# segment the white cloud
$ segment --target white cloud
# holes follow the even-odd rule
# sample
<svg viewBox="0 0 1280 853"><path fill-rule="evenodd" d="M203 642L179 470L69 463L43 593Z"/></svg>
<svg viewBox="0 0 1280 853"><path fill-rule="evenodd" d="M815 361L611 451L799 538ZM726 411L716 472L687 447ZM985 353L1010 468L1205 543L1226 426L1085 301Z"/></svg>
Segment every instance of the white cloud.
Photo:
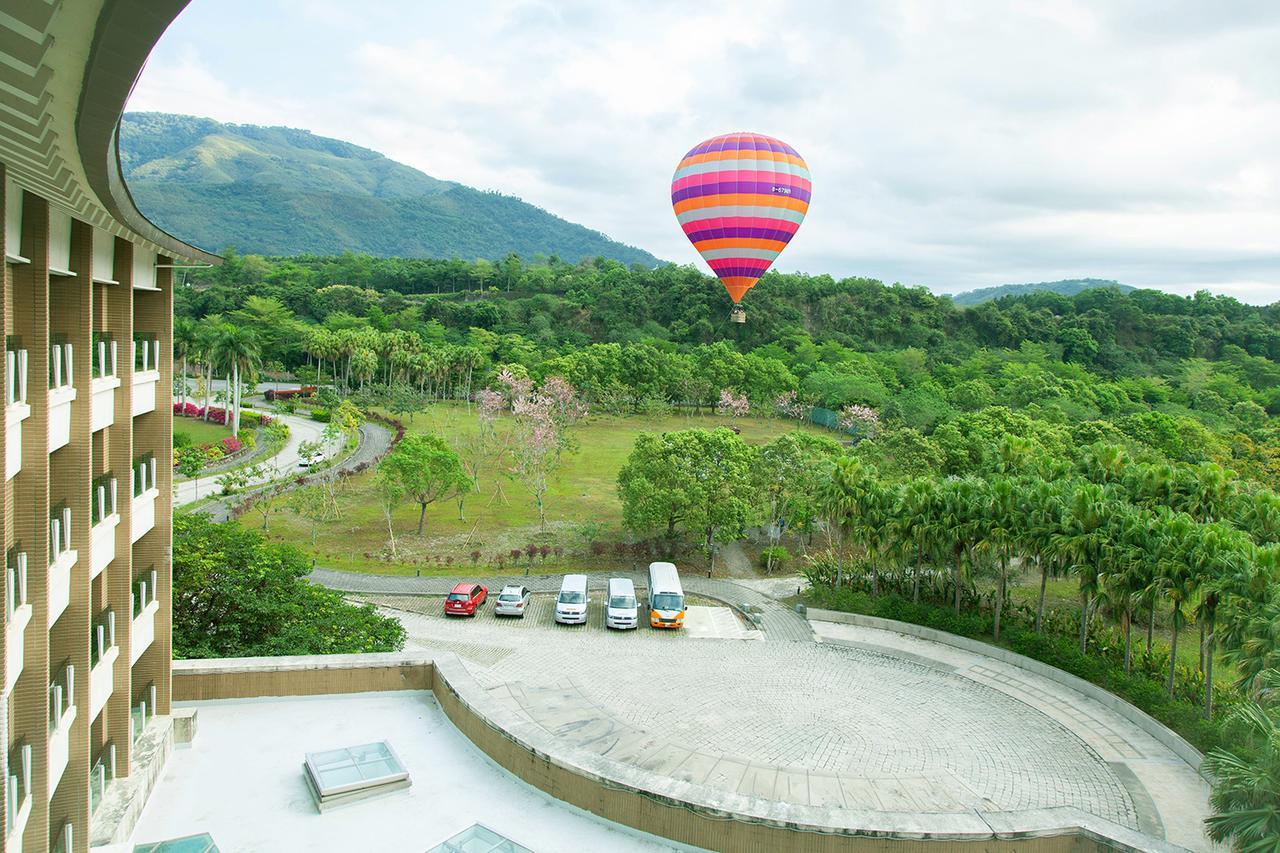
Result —
<svg viewBox="0 0 1280 853"><path fill-rule="evenodd" d="M1280 66L1273 51L1280 33L1280 6L1244 2L1205 13L1203 3L1136 3L885 0L878 2L723 0L604 5L584 0L366 4L361 16L330 2L210 0L190 6L162 41L130 107L206 114L223 120L296 125L373 148L438 177L508 192L675 261L697 260L669 213L668 180L682 153L706 136L740 128L785 138L807 157L815 177L814 207L780 267L926 284L947 291L1012 281L1093 275L1185 292L1205 286L1255 301L1280 300L1280 252L1274 249L1280 206Z"/></svg>

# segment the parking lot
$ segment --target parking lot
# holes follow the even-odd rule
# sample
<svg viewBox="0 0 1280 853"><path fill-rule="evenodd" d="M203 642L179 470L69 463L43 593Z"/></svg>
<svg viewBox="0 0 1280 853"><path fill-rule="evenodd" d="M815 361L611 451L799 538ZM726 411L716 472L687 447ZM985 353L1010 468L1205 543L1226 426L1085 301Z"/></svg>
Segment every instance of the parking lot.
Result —
<svg viewBox="0 0 1280 853"><path fill-rule="evenodd" d="M603 590L591 590L588 607L588 618L585 624L567 625L556 623L554 617L556 593L533 592L524 617L495 615L494 608L499 589L490 589L488 598L473 617L444 615L444 596L360 596L360 600L388 608L451 623L476 623L474 632L464 624L458 626L458 636L482 636L490 640L496 631L522 631L553 630L571 635L575 633L594 633L629 634L633 631L610 629L605 626L605 595ZM656 629L649 626L645 606L645 595L640 592L639 625L634 631L661 636L714 637L724 639L756 639L758 635L735 610L713 600L691 595L686 596L687 611L685 628L680 630Z"/></svg>

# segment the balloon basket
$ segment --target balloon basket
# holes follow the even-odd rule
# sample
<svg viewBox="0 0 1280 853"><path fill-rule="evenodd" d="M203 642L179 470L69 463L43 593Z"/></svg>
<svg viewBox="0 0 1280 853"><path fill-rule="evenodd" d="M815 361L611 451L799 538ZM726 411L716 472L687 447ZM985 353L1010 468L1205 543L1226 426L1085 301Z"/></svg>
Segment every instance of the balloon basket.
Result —
<svg viewBox="0 0 1280 853"><path fill-rule="evenodd" d="M735 304L731 309L730 322L741 324L745 324L746 320L745 309L740 305Z"/></svg>

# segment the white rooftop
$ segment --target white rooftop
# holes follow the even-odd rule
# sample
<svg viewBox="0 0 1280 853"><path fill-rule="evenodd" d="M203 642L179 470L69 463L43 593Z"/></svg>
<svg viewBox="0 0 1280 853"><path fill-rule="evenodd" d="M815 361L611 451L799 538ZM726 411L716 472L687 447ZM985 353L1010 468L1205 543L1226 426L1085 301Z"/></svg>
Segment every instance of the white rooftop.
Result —
<svg viewBox="0 0 1280 853"><path fill-rule="evenodd" d="M538 853L568 849L600 851L667 851L687 848L596 818L536 790L493 763L448 721L429 691L396 692L185 703L198 709L198 731L192 747L174 750L129 844L94 850L129 851L137 844L207 832L224 853L369 850L422 853L477 822ZM413 779L411 788L319 814L303 779L304 753L384 740L390 742Z"/></svg>

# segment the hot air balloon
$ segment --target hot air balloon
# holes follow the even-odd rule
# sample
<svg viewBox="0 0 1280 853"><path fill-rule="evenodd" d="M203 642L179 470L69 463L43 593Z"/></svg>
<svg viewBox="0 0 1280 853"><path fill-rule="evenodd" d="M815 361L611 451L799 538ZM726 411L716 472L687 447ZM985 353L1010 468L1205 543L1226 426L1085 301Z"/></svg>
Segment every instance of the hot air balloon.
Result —
<svg viewBox="0 0 1280 853"><path fill-rule="evenodd" d="M672 185L672 205L685 234L723 284L734 303L730 319L739 323L745 322L745 312L739 301L753 287L794 235L807 212L812 188L807 164L793 148L778 139L755 133L740 132L717 136L695 145L682 159L674 175Z"/></svg>

